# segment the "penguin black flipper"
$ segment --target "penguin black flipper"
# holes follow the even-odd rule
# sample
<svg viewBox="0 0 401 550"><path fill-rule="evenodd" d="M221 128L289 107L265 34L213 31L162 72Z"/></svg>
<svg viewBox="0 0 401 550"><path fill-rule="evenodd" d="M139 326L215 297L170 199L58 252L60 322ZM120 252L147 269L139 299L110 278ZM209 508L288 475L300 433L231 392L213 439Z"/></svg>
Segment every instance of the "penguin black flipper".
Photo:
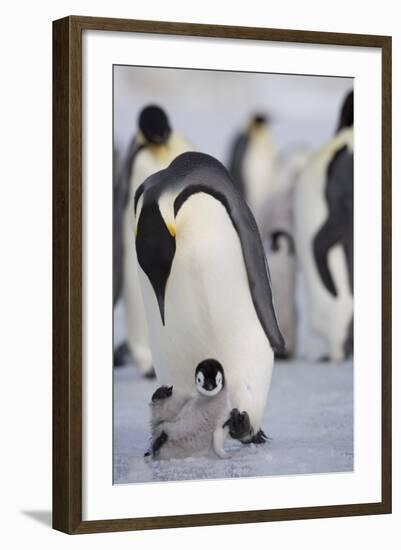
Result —
<svg viewBox="0 0 401 550"><path fill-rule="evenodd" d="M232 149L231 156L228 167L231 176L233 181L241 195L246 199L246 192L244 179L242 169L244 159L249 142L249 138L247 134L241 132L235 140Z"/></svg>
<svg viewBox="0 0 401 550"><path fill-rule="evenodd" d="M327 180L325 193L328 209L328 218L316 235L312 245L317 269L324 285L329 292L336 297L337 291L328 264L328 255L332 247L340 243L343 247L347 264L348 275L350 290L353 291L353 154L344 146L336 153L327 170Z"/></svg>
<svg viewBox="0 0 401 550"><path fill-rule="evenodd" d="M162 186L165 180L176 182L172 185L184 186L182 190L177 196L174 203L174 213L176 217L183 203L192 195L199 192L208 193L223 204L239 237L240 241L252 299L257 315L265 333L274 351L281 353L285 351L285 343L279 328L274 308L270 276L269 270L260 235L254 217L245 201L235 188L229 174L223 165L213 157L202 153L190 152L178 156L162 174Z"/></svg>
<svg viewBox="0 0 401 550"><path fill-rule="evenodd" d="M280 229L270 232L270 248L274 253L280 250L279 242L280 238L287 240L289 254L294 255L295 251L295 245L294 240L292 236L288 231Z"/></svg>
<svg viewBox="0 0 401 550"><path fill-rule="evenodd" d="M328 255L331 248L339 242L342 236L341 231L341 226L338 225L338 217L330 216L318 232L313 242L313 251L317 269L324 286L332 296L337 297L337 291L328 263Z"/></svg>

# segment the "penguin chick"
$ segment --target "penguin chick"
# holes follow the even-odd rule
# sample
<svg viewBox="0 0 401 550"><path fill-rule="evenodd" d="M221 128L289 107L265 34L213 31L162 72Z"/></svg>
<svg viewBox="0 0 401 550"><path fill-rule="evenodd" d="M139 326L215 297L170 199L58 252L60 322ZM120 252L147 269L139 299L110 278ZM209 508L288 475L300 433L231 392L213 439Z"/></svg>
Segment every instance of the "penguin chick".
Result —
<svg viewBox="0 0 401 550"><path fill-rule="evenodd" d="M163 386L157 389L152 397L151 408L151 420L152 442L150 454L156 459L182 458L207 455L212 449L219 458L230 458L224 449L224 442L229 430L230 406L227 389L225 387L224 371L220 363L213 359L207 359L198 364L195 373L196 396L190 396L173 390L172 386Z"/></svg>

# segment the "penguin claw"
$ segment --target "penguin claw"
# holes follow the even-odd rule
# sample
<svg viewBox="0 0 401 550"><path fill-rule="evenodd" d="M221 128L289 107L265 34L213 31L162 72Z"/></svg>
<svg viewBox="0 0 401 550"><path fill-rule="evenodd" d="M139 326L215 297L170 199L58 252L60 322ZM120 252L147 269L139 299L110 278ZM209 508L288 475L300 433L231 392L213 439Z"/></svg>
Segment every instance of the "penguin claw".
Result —
<svg viewBox="0 0 401 550"><path fill-rule="evenodd" d="M262 429L259 429L257 433L252 436L251 438L241 441L244 444L251 444L249 443L258 444L266 444L264 443L269 442L273 439L268 436L265 433Z"/></svg>
<svg viewBox="0 0 401 550"><path fill-rule="evenodd" d="M251 433L251 426L249 416L245 410L241 413L238 409L234 408L230 414L230 418L224 423L223 427L228 427L230 436L234 439L241 439L247 436Z"/></svg>
<svg viewBox="0 0 401 550"><path fill-rule="evenodd" d="M173 390L173 386L161 386L154 392L151 399L153 403L154 402L160 400L165 399L171 396Z"/></svg>

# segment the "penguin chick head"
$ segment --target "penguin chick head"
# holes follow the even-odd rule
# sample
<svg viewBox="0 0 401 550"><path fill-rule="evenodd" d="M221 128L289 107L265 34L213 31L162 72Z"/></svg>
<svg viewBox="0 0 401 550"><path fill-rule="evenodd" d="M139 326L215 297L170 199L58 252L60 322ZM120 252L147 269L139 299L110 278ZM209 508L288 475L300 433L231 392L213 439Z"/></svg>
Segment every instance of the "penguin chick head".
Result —
<svg viewBox="0 0 401 550"><path fill-rule="evenodd" d="M146 140L150 143L158 145L166 143L169 138L171 131L169 120L164 110L158 106L154 105L149 105L142 110L139 116L139 120L138 124L140 129Z"/></svg>
<svg viewBox="0 0 401 550"><path fill-rule="evenodd" d="M213 359L208 359L199 363L195 372L195 382L197 390L200 394L209 397L217 395L223 388L225 383L223 367L219 362Z"/></svg>

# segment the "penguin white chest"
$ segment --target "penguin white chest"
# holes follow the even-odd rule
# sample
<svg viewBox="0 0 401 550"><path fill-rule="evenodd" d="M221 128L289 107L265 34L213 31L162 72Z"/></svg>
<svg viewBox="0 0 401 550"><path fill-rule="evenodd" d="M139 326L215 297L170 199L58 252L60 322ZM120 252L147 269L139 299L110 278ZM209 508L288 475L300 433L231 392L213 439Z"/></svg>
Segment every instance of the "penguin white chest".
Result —
<svg viewBox="0 0 401 550"><path fill-rule="evenodd" d="M269 133L262 131L255 133L244 160L243 172L246 183L247 201L259 224L259 212L262 205L270 196L273 191L275 166L275 155L272 142Z"/></svg>
<svg viewBox="0 0 401 550"><path fill-rule="evenodd" d="M175 220L176 250L165 292L165 323L163 327L153 288L142 271L141 277L148 307L149 320L156 371L161 383L173 384L188 391L193 391L194 366L204 359L215 358L224 365L228 388L241 384L242 391L259 392L259 386L266 397L270 380L273 352L258 319L252 299L239 238L223 204L208 194L198 193L193 195L182 205Z"/></svg>

